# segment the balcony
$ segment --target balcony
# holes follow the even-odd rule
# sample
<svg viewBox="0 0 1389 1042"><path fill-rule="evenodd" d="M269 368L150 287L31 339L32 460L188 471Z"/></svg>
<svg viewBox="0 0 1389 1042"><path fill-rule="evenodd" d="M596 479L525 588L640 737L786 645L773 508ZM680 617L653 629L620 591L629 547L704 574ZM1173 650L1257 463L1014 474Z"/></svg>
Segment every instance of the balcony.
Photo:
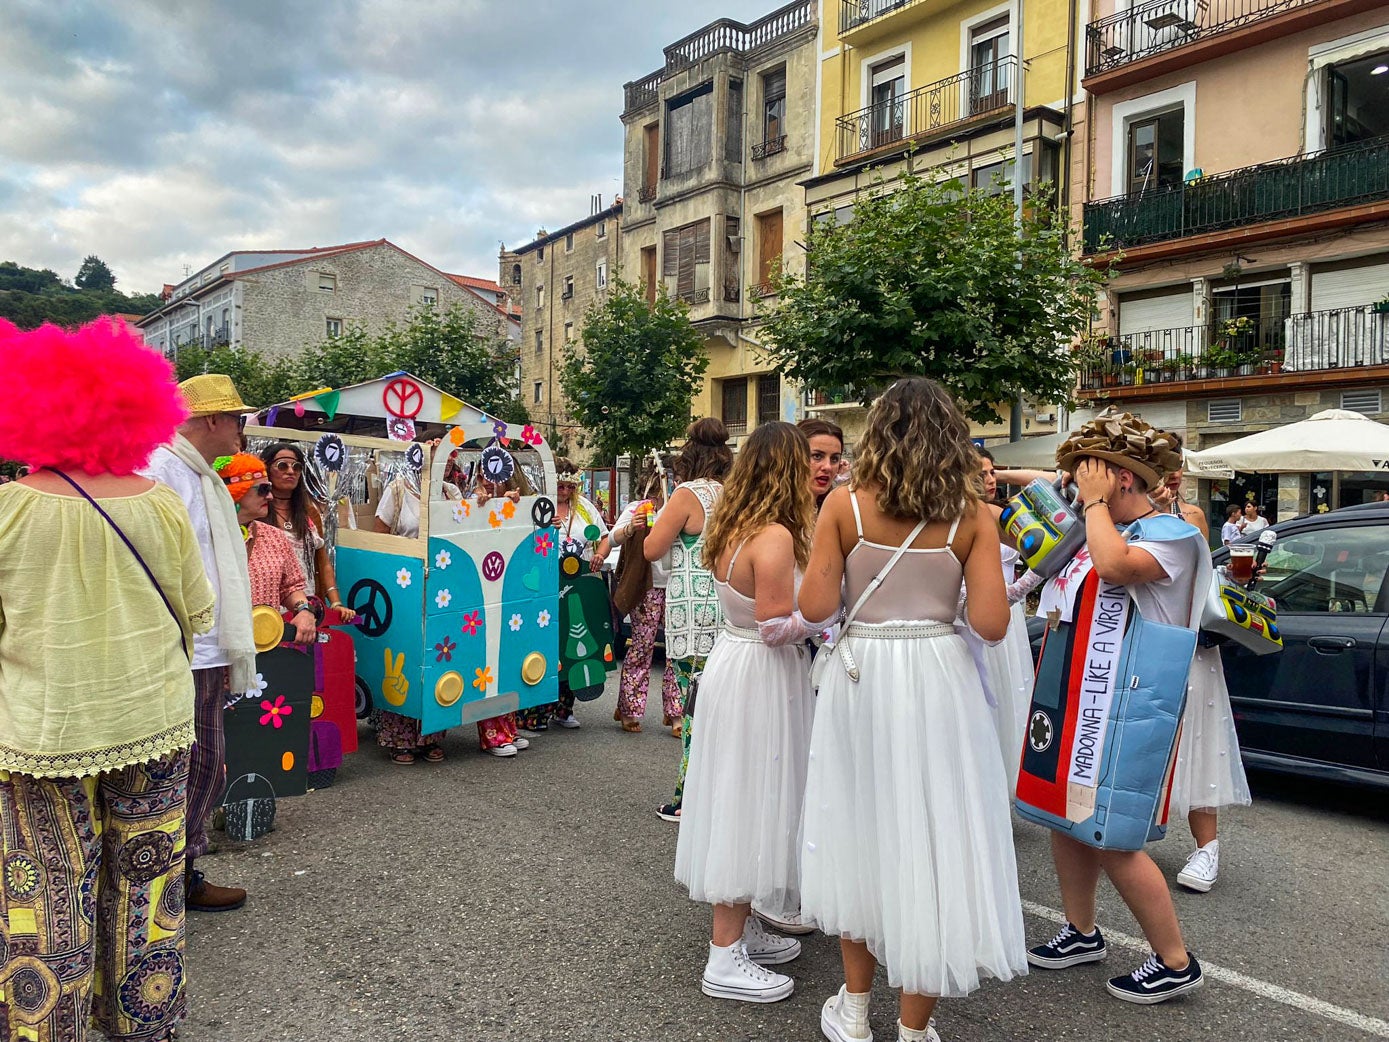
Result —
<svg viewBox="0 0 1389 1042"><path fill-rule="evenodd" d="M1242 46L1286 35L1374 5L1378 0L1153 0L1091 22L1086 28L1086 78L1103 77L1102 82L1085 84L1091 90L1110 89L1225 54ZM1121 72L1129 65L1169 55L1172 60L1149 63L1162 66L1135 70L1131 77Z"/></svg>
<svg viewBox="0 0 1389 1042"><path fill-rule="evenodd" d="M1239 227L1247 239L1250 225L1304 218L1370 203L1389 202L1389 139L1389 135L1333 150L1266 163L1206 177L1183 184L1159 187L1140 193L1085 204L1083 235L1085 254L1145 246Z"/></svg>
<svg viewBox="0 0 1389 1042"><path fill-rule="evenodd" d="M706 304L710 302L711 296L710 289L706 287L701 289L676 294L677 299L685 303L692 305Z"/></svg>
<svg viewBox="0 0 1389 1042"><path fill-rule="evenodd" d="M1286 387L1290 373L1299 385L1347 382L1347 378L1384 379L1386 370L1370 368L1389 366L1389 315L1378 310L1385 305L1366 305L1304 313L1265 323L1248 319L1158 330L1116 337L1099 337L1076 349L1081 396L1101 395L1114 398L1180 397L1205 390L1237 392L1242 389L1267 389L1270 377L1279 377L1279 385Z"/></svg>
<svg viewBox="0 0 1389 1042"><path fill-rule="evenodd" d="M771 156L784 152L786 148L786 138L784 134L753 145L751 149L751 160L756 161L763 160Z"/></svg>
<svg viewBox="0 0 1389 1042"><path fill-rule="evenodd" d="M861 406L861 402L844 388L835 388L827 390L806 390L805 395L805 404L807 409L817 410L849 409Z"/></svg>
<svg viewBox="0 0 1389 1042"><path fill-rule="evenodd" d="M876 29L894 13L915 5L921 0L840 0L839 32L841 39L856 45L861 42L864 35L860 30L868 28Z"/></svg>
<svg viewBox="0 0 1389 1042"><path fill-rule="evenodd" d="M638 201L644 204L650 203L655 200L657 193L657 189L655 185L651 184L643 184L638 191Z"/></svg>
<svg viewBox="0 0 1389 1042"><path fill-rule="evenodd" d="M878 150L947 136L975 119L998 115L1011 108L1016 59L1010 56L973 68L892 99L837 118L837 164L856 161Z"/></svg>

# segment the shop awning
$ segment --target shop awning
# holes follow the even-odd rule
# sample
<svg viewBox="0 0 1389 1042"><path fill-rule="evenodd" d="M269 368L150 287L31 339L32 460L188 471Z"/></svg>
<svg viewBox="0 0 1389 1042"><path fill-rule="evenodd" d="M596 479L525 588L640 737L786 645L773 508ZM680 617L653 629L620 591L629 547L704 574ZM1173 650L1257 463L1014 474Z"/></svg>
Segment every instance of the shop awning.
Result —
<svg viewBox="0 0 1389 1042"><path fill-rule="evenodd" d="M1317 413L1308 419L1259 432L1204 451L1187 454L1186 461L1191 475L1205 477L1227 476L1233 471L1256 473L1363 472L1389 472L1389 426L1370 419L1360 413L1334 409Z"/></svg>

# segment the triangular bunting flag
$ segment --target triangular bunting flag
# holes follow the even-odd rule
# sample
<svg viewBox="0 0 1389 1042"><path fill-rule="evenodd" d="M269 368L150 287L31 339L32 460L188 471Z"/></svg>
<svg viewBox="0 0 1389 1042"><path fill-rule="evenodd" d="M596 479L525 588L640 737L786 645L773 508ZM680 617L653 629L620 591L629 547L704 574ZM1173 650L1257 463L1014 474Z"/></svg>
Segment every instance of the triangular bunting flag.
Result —
<svg viewBox="0 0 1389 1042"><path fill-rule="evenodd" d="M442 398L440 420L445 421L449 420L460 412L464 404L461 400L446 393L443 393Z"/></svg>
<svg viewBox="0 0 1389 1042"><path fill-rule="evenodd" d="M339 390L331 390L315 395L314 399L322 409L328 420L334 420L339 403L340 395Z"/></svg>

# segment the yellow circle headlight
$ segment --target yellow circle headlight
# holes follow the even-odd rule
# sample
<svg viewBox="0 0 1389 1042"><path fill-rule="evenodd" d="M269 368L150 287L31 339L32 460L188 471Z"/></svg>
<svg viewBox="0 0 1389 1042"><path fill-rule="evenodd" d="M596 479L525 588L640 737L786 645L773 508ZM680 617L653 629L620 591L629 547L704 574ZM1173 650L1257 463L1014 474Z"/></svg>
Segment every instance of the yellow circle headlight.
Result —
<svg viewBox="0 0 1389 1042"><path fill-rule="evenodd" d="M447 707L456 703L461 697L464 691L464 682L462 677L457 671L449 671L441 676L436 683L435 690L436 701L442 706Z"/></svg>
<svg viewBox="0 0 1389 1042"><path fill-rule="evenodd" d="M534 651L524 659L521 671L523 681L531 687L543 681L547 671L547 661L544 655Z"/></svg>

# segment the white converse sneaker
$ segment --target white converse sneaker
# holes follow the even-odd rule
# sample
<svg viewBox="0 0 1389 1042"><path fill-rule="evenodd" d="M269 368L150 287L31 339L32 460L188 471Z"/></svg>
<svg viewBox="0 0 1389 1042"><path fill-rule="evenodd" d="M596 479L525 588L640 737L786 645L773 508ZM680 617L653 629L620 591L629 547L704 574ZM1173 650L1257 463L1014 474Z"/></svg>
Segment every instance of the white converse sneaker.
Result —
<svg viewBox="0 0 1389 1042"><path fill-rule="evenodd" d="M530 744L529 740L518 735L511 744L518 750L523 750L528 748Z"/></svg>
<svg viewBox="0 0 1389 1042"><path fill-rule="evenodd" d="M796 959L801 953L801 943L796 939L782 936L769 932L757 917L750 915L745 922L742 942L749 957L754 961L762 965L779 965Z"/></svg>
<svg viewBox="0 0 1389 1042"><path fill-rule="evenodd" d="M831 1042L871 1042L872 1034L867 1015L867 1002L862 1000L862 1010L855 1009L858 1004L848 997L846 986L842 985L836 995L827 1000L822 1008L821 1027L823 1035Z"/></svg>
<svg viewBox="0 0 1389 1042"><path fill-rule="evenodd" d="M488 749L488 753L494 756L501 757L512 757L517 755L517 748L512 744L508 743L500 746L495 746Z"/></svg>
<svg viewBox="0 0 1389 1042"><path fill-rule="evenodd" d="M792 993L795 984L790 977L764 968L751 960L740 939L729 947L717 947L711 944L700 988L707 996L759 1003L768 1003L783 1000Z"/></svg>
<svg viewBox="0 0 1389 1042"><path fill-rule="evenodd" d="M805 924L802 920L799 910L793 913L778 915L773 915L754 906L752 914L774 930L783 934L802 936L811 934L815 932L815 927Z"/></svg>
<svg viewBox="0 0 1389 1042"><path fill-rule="evenodd" d="M562 728L569 729L578 729L582 725L572 713L571 713L564 716L554 715L552 718L552 722Z"/></svg>
<svg viewBox="0 0 1389 1042"><path fill-rule="evenodd" d="M1178 884L1193 891L1205 893L1210 891L1217 880L1219 864L1219 840L1214 840L1193 852L1188 858L1184 867L1177 876Z"/></svg>
<svg viewBox="0 0 1389 1042"><path fill-rule="evenodd" d="M925 1032L908 1029L898 1020L898 1042L942 1042L935 1028L934 1018L930 1018Z"/></svg>

